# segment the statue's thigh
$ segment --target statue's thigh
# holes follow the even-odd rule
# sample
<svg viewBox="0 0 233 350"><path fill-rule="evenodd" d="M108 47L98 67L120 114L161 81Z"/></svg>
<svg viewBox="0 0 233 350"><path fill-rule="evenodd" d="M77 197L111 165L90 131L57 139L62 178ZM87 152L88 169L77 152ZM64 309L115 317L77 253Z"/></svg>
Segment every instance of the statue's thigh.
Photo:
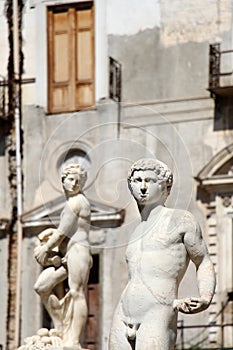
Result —
<svg viewBox="0 0 233 350"><path fill-rule="evenodd" d="M115 315L110 333L109 348L109 350L132 350L132 348L127 338L126 333L126 327L124 323L122 322L118 316L119 315Z"/></svg>
<svg viewBox="0 0 233 350"><path fill-rule="evenodd" d="M135 350L174 350L176 338L173 331L168 329L167 328L163 326L163 323L162 318L159 323L158 322L154 323L152 321L148 323L141 324L137 333L136 340L136 346Z"/></svg>
<svg viewBox="0 0 233 350"><path fill-rule="evenodd" d="M71 285L75 285L78 287L82 285L82 286L86 284L88 280L90 268L91 268L91 263L92 259L88 249L85 247L81 247L78 245L74 244L69 250L68 254L67 255L67 264L69 279L69 284Z"/></svg>

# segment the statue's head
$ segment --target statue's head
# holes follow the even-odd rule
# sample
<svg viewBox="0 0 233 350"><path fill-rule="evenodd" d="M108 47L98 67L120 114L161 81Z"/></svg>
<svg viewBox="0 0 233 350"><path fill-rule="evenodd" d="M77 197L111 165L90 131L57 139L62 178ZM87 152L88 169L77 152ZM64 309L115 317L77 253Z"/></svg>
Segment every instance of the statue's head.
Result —
<svg viewBox="0 0 233 350"><path fill-rule="evenodd" d="M159 201L164 203L170 193L173 182L173 176L171 170L162 162L156 159L146 159L141 159L135 162L131 167L128 174L128 185L131 192L134 197L138 203L143 204L149 204L154 202Z"/></svg>
<svg viewBox="0 0 233 350"><path fill-rule="evenodd" d="M67 194L75 194L81 191L82 191L87 179L87 173L85 169L79 164L68 164L63 170L61 176L62 183L64 190Z"/></svg>

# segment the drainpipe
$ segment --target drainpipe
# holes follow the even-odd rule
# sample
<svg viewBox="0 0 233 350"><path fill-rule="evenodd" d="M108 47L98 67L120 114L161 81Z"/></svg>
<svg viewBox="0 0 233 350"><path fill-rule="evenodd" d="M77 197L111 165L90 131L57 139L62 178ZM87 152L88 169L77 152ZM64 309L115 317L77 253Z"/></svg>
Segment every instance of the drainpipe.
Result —
<svg viewBox="0 0 233 350"><path fill-rule="evenodd" d="M15 119L15 131L16 153L16 169L17 191L17 270L16 293L16 300L15 323L15 346L18 347L20 339L20 332L21 310L21 266L22 246L23 230L21 221L22 211L23 210L22 205L23 202L22 197L22 171L21 148L21 132L20 134L21 126L20 120L21 110L21 105L19 97L20 70L20 61L19 57L20 53L19 48L19 21L18 0L13 0L13 30L14 36L13 40L14 46L13 45L14 59L14 71L15 103L14 117Z"/></svg>

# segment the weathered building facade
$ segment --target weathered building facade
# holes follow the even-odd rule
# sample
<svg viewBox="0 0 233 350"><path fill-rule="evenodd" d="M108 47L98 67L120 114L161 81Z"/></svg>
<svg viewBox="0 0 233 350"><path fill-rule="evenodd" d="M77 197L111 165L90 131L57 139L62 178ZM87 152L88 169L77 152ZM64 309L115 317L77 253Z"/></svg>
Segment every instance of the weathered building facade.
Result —
<svg viewBox="0 0 233 350"><path fill-rule="evenodd" d="M2 170L0 176L0 259L1 263L0 342L4 349L15 349L14 333L18 327L21 340L49 322L32 287L40 271L33 257L33 250L37 243L37 234L46 227L57 224L64 200L60 183L60 172L64 163L79 161L88 169L88 180L85 192L92 205L92 228L90 236L94 258L94 266L89 285L89 317L85 344L91 349L107 349L108 336L114 309L127 279L127 273L124 255L132 231L139 219L136 206L129 194L126 181L128 169L132 162L142 157L157 157L167 163L174 172L175 184L167 205L190 210L200 221L217 274L216 294L209 309L199 315L186 317L180 315L177 349L201 348L233 348L233 342L233 171L233 82L231 74L218 75L232 72L232 51L233 0L186 1L152 0L126 2L122 0L69 0L27 0L19 10L22 15L22 38L23 68L21 84L22 96L21 104L23 197L23 214L20 221L23 229L20 288L15 290L16 270L17 230L12 225L12 181L8 181L12 174L12 153L8 152L10 131L8 101L6 97L0 120L0 162ZM10 85L11 59L10 61L11 43L9 36L9 12L7 22L6 2L2 1L0 7L1 47L0 51L2 90ZM179 295L197 294L194 270L191 265ZM15 325L14 301L20 303L19 326Z"/></svg>

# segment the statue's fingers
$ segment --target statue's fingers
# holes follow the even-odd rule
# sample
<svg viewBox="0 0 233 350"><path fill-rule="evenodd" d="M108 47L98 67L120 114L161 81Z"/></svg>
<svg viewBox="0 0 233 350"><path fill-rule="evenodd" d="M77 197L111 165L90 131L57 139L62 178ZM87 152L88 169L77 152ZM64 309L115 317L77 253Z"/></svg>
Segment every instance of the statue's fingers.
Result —
<svg viewBox="0 0 233 350"><path fill-rule="evenodd" d="M190 306L195 307L196 307L200 304L197 302L192 302L191 301Z"/></svg>
<svg viewBox="0 0 233 350"><path fill-rule="evenodd" d="M190 297L190 305L193 307L197 307L199 304L199 299L197 298L192 297L191 299Z"/></svg>
<svg viewBox="0 0 233 350"><path fill-rule="evenodd" d="M196 297L192 297L190 298L191 302L199 302L199 298Z"/></svg>

